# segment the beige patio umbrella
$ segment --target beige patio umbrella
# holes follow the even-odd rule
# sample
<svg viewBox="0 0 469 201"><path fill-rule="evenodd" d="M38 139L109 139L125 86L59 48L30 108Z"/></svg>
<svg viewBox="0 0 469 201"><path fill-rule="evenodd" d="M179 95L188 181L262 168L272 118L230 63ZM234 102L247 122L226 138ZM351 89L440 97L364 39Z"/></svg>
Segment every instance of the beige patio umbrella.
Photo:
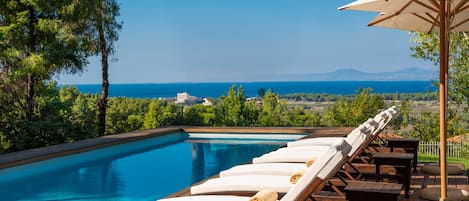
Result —
<svg viewBox="0 0 469 201"><path fill-rule="evenodd" d="M465 31L469 31L469 0L359 0L339 8L341 10L354 10L379 12L378 16L369 23L369 26L376 26L429 33L436 32L440 33L440 74L439 78L440 104L440 141L441 195L440 200L446 200L447 196L447 172L446 149L447 115L448 83L449 50L450 32Z"/></svg>

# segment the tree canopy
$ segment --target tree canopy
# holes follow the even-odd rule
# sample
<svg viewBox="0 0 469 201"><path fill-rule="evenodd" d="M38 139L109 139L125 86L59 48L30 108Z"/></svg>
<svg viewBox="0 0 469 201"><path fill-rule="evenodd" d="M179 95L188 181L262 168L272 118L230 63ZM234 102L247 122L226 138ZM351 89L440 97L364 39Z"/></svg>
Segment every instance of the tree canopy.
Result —
<svg viewBox="0 0 469 201"><path fill-rule="evenodd" d="M467 132L467 122L469 122L469 66L469 38L466 32L450 33L450 35L449 68L449 82L448 91L449 99L448 103L449 107L448 124L448 132L449 136L458 135ZM421 59L433 62L436 66L439 62L439 34L431 34L419 33L415 33L411 33L411 40L412 44L411 49L413 52L412 56ZM421 119L417 119L415 130L411 134L418 135L431 135L434 139L438 139L438 130L426 130L422 127L429 127L429 126L438 128L439 124L433 124L438 116L430 113L422 113Z"/></svg>

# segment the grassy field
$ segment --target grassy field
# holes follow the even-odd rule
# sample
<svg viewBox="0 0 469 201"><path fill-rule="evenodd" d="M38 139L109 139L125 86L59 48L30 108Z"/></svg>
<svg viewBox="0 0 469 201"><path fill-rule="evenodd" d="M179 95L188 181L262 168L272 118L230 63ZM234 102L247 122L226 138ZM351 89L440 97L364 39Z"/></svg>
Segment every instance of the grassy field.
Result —
<svg viewBox="0 0 469 201"><path fill-rule="evenodd" d="M440 157L435 156L420 154L418 156L418 162L438 162L439 158ZM451 163L461 163L465 164L466 170L467 168L469 172L469 159L461 159L451 158L447 158L448 162Z"/></svg>
<svg viewBox="0 0 469 201"><path fill-rule="evenodd" d="M325 108L330 106L334 104L334 102L322 102L306 101L302 101L286 100L287 106L290 108L295 108L297 107L305 109L314 112L322 112ZM438 112L439 107L437 106L439 105L437 101L412 101L412 106L411 115L415 116L419 116L423 111L432 112ZM389 103L392 101L386 101L385 102Z"/></svg>

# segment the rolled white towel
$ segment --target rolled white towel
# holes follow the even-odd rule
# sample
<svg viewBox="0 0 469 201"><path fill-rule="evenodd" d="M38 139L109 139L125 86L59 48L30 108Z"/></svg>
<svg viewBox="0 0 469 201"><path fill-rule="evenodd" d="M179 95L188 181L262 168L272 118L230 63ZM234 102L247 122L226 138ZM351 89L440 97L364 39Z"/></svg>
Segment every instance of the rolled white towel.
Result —
<svg viewBox="0 0 469 201"><path fill-rule="evenodd" d="M253 196L248 200L251 201L276 201L278 198L278 194L277 192L269 191L259 191Z"/></svg>
<svg viewBox="0 0 469 201"><path fill-rule="evenodd" d="M305 170L300 170L302 171L299 171L294 174L290 177L290 183L295 184L298 182L305 172Z"/></svg>

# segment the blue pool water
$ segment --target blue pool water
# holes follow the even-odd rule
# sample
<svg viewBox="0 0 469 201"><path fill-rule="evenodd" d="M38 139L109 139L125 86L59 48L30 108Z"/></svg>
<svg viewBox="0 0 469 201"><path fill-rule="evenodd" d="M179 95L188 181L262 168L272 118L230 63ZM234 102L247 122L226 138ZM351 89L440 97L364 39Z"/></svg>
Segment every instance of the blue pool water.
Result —
<svg viewBox="0 0 469 201"><path fill-rule="evenodd" d="M217 140L197 139L190 139L186 133L180 133L128 143L39 162L12 168L0 170L0 200L4 201L11 200L136 200L155 200L180 190L230 167L247 162L252 158L275 149L286 141L280 140L273 141L261 139L242 140L242 143L236 143L240 139L221 139Z"/></svg>

